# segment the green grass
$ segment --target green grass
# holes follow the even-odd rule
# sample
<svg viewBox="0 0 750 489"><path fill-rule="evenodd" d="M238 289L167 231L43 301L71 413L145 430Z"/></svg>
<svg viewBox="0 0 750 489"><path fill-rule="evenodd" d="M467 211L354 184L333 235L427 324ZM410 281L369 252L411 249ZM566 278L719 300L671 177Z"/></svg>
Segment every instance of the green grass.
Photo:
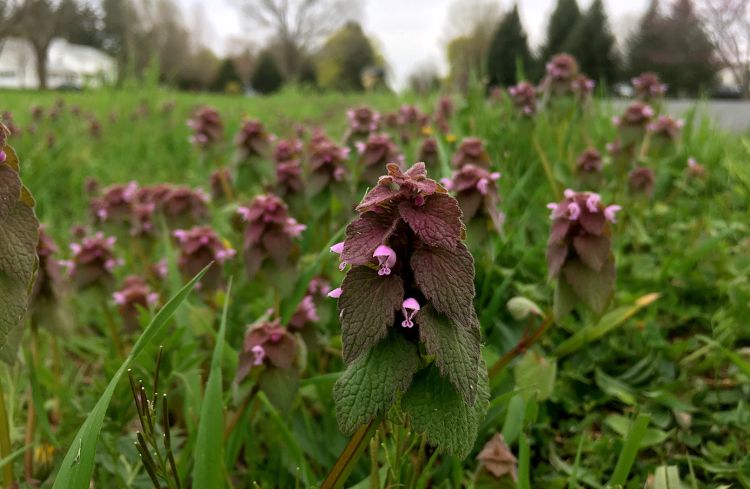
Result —
<svg viewBox="0 0 750 489"><path fill-rule="evenodd" d="M519 461L519 488L606 487L607 481L639 489L659 467L676 467L685 487L750 487L750 424L748 366L750 287L750 138L718 132L708 120L689 118L679 143L641 161L657 173L653 198L635 197L615 181L611 166L605 167L606 182L598 188L604 202L623 205L613 236L618 276L614 302L603 319L576 313L548 330L533 349L558 367L551 396L543 401L516 390L515 361L493 378L491 406L473 455L496 433L502 432ZM315 220L308 205L296 217L309 226L303 237L293 291L284 297L265 280L246 280L241 262L226 266L225 275L234 279L231 297L207 298L195 293L160 331L149 330L148 344L138 342L131 365L137 378L151 378L158 345L165 345L161 384L170 398L173 448L183 483L202 473L196 452L223 457L225 472L212 472L235 487L303 487L321 482L348 441L337 429L330 390L341 369L340 331L333 301L318 301L320 321L306 341L308 355L296 373L271 389L264 389L243 407L255 379L233 383L246 327L271 310L288 319L313 275L325 275L335 288L342 277L326 250L350 217L351 202L334 202L330 218ZM9 139L21 158L23 179L37 200L38 213L67 258L71 225L91 223L86 181L94 178L103 186L135 180L141 184L167 182L207 188L210 172L233 159L232 137L244 115L260 119L279 137L292 137L298 123L323 129L339 142L346 127L345 109L363 102L382 111L393 111L404 101L392 95L324 95L289 91L266 99L177 93L148 88L139 90L72 93L3 92L4 109L11 111L23 134ZM476 260L477 308L482 324L485 361L491 365L520 340L529 325L512 317L504 305L513 296L525 296L550 311L554 286L546 280L545 247L550 222L545 204L555 200L555 189L580 188L573 171L576 156L590 144L602 150L615 134L609 104L599 100L583 113L570 106L542 112L534 122L515 118L507 104L491 105L475 92L458 102L450 133L457 137L478 136L486 142L495 169L504 174L499 182L506 221L503 234L469 241ZM97 488L153 487L135 448L136 415L128 384L113 382L123 371L100 311L110 292L69 294L60 321L52 321L33 338L28 327L22 349L38 346L37 364L27 355L1 375L9 411L13 449L53 446L49 464L36 456L33 475L50 488L57 473L65 475L81 465L72 465L82 432L101 422L101 433L95 452L91 434L81 449L82 460L91 465ZM498 487L471 456L463 462L425 449L416 435L391 418L378 427L379 451L362 457L354 467L349 486L378 473L381 486L403 484L408 487ZM225 143L206 156L191 147L185 121L194 107L204 104L217 106L225 122ZM240 251L241 236L228 222L233 208L213 205L210 223ZM126 263L117 273L118 280L144 269L125 234L117 248ZM57 122L44 118L31 133L31 105L50 108L61 97L67 105ZM223 439L205 430L222 415L215 397L206 402L204 394L219 391L225 423L236 422ZM148 262L167 256L174 265L176 251L165 238L149 247ZM74 104L102 122L101 138L89 136L87 119L71 114ZM155 285L164 298L175 295L183 283L172 266L172 278ZM690 155L708 169L704 180L689 179L684 169ZM45 415L26 436L28 405L43 409ZM441 138L444 155L442 177L457 143ZM11 460L17 479L23 480L23 456ZM415 161L417 144L403 145L407 161ZM247 202L259 188L241 188L239 202ZM431 112L436 97L414 100ZM102 393L112 396L108 406L96 404ZM122 339L129 350L137 339L123 333ZM173 100L176 108L163 114L162 105ZM228 304L224 325L219 304ZM133 116L142 103L148 114ZM426 470L414 474L417 459Z"/></svg>

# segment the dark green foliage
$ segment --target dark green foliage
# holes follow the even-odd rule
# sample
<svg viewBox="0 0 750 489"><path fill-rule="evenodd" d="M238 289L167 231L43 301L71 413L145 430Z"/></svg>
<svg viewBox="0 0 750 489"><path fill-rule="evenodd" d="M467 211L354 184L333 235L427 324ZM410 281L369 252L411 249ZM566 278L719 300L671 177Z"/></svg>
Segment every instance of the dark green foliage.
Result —
<svg viewBox="0 0 750 489"><path fill-rule="evenodd" d="M654 0L640 22L638 31L628 41L628 70L631 75L635 76L645 71L652 71L658 73L664 82L668 84L670 93L688 95L695 95L702 89L711 88L717 69L713 47L704 29L691 0L679 0L673 5L669 15L663 15L659 9L659 2Z"/></svg>
<svg viewBox="0 0 750 489"><path fill-rule="evenodd" d="M365 69L376 64L376 55L371 43L357 22L349 22L326 41L318 56L317 71L318 81L323 88L347 91L363 91L362 74Z"/></svg>
<svg viewBox="0 0 750 489"><path fill-rule="evenodd" d="M242 85L242 81L231 58L226 58L221 65L213 83L213 90L221 92L226 91L231 84L235 84L241 87Z"/></svg>
<svg viewBox="0 0 750 489"><path fill-rule="evenodd" d="M570 53L578 60L581 71L585 73L594 80L610 84L617 80L618 72L618 58L615 48L615 39L610 30L608 18L601 0L595 0L590 7L576 25L566 42L563 51Z"/></svg>
<svg viewBox="0 0 750 489"><path fill-rule="evenodd" d="M256 66L251 77L251 87L258 92L262 94L270 94L280 89L284 82L282 74L277 63L272 54L268 51L264 51L260 56Z"/></svg>
<svg viewBox="0 0 750 489"><path fill-rule="evenodd" d="M546 62L554 55L561 52L572 32L582 16L576 0L558 0L556 7L550 18L547 33L546 42L542 50L541 61Z"/></svg>
<svg viewBox="0 0 750 489"><path fill-rule="evenodd" d="M490 45L487 62L487 67L490 86L496 85L509 86L515 84L518 80L517 66L519 61L525 69L531 66L533 59L528 46L526 34L522 26L517 5L502 19L497 28Z"/></svg>

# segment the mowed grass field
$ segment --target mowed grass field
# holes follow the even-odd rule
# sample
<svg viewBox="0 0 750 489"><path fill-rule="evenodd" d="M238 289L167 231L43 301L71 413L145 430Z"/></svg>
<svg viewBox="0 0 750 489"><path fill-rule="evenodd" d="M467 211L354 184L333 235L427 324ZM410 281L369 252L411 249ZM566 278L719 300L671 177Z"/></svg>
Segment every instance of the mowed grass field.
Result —
<svg viewBox="0 0 750 489"><path fill-rule="evenodd" d="M467 242L476 262L476 308L482 328L482 356L490 368L490 404L470 456L461 460L431 447L400 413L390 413L355 466L346 487L408 487L657 488L750 488L750 160L750 136L719 132L709 120L687 116L679 138L665 145L646 144L630 164L650 168L655 176L650 196L629 190L626 176L604 149L617 135L610 103L596 99L586 106L570 103L551 104L532 119L517 115L508 99L490 101L478 90L454 99L455 111L445 132L430 122L407 142L392 134L408 166L417 161L423 137L434 136L438 141L440 161L430 178L451 177L451 158L464 137L480 137L489 153L492 170L503 174L497 183L505 220L501 234L487 227L468 226ZM141 331L127 331L110 296L129 274L147 276L149 267L164 259L170 268L166 279L148 281L164 303L189 279L176 270L179 250L165 231L146 243L95 222L90 208L92 181L99 188L136 181L140 186L168 183L209 190L212 171L236 163L234 136L245 117L258 119L279 139L301 137L306 147L315 127L343 145L349 107L365 105L386 114L409 102L432 114L439 98L285 92L264 99L180 93L150 88L77 93L2 92L3 107L20 131L8 140L20 157L23 181L36 198L38 216L60 249L55 259L69 259L69 245L100 229L119 236L115 251L123 261L110 288L78 291L62 276L63 295L40 323L27 328L17 363L0 375L9 411L13 449L27 448L10 461L23 488L35 479L41 487L50 487L77 432L123 360L119 349L129 350ZM303 487L320 485L349 439L338 430L331 390L345 366L341 359L341 333L334 299L315 298L317 321L299 337L305 346L292 373L277 382L259 384L256 376L235 382L247 325L275 316L288 319L314 275L337 287L342 276L327 247L341 234L370 181L354 185L347 201L335 194L326 200L305 198L292 206L292 216L307 227L299 239L293 274L247 278L241 255L243 237L232 220L238 208L266 190L259 181L234 187L234 201L212 201L205 221L239 254L223 268L222 280L234 279L231 294L194 294L132 366L135 380L152 378L159 345L164 345L159 392L169 393L172 445L183 487L191 487L201 423L210 423L202 409L223 306L229 304L221 362L220 411L213 414L225 431L211 439L227 487ZM518 320L507 301L521 296L537 304L543 316L551 316L555 285L548 279L545 255L551 220L546 203L560 201L566 188L600 192L603 202L622 206L611 234L618 278L614 298L603 316L580 310L549 326L539 338L526 342L542 321L535 314ZM154 487L133 444L140 428L128 381L120 381L107 412L94 461L94 488ZM192 145L186 119L205 104L217 108L225 125L222 142L204 151ZM509 471L519 475L495 478L476 458L486 442L499 432L516 458ZM592 146L605 155L605 167L597 181L582 181L575 168L579 153ZM689 172L690 157L706 169L701 176ZM353 147L348 168L357 169L357 152ZM145 326L156 309L142 312ZM33 107L42 107L43 116L35 119ZM36 420L28 421L32 404Z"/></svg>

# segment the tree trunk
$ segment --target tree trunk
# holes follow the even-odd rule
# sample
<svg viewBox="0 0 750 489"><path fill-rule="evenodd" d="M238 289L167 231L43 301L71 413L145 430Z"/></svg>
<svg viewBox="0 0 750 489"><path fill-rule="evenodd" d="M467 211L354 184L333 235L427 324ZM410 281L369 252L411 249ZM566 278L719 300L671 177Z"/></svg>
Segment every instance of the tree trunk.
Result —
<svg viewBox="0 0 750 489"><path fill-rule="evenodd" d="M34 44L34 48L36 60L36 68L38 79L38 88L41 90L47 90L47 70L48 52L49 44L39 45Z"/></svg>

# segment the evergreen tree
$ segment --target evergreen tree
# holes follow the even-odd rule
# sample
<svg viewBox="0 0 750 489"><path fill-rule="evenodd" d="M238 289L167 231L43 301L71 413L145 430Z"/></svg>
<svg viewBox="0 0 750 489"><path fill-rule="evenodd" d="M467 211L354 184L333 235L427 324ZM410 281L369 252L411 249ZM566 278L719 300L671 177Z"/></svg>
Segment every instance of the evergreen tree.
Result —
<svg viewBox="0 0 750 489"><path fill-rule="evenodd" d="M713 47L696 13L691 0L677 0L673 5L671 13L664 23L664 36L668 41L664 49L664 60L663 65L659 70L664 81L677 93L695 95L702 89L709 89L713 83L717 68L715 60Z"/></svg>
<svg viewBox="0 0 750 489"><path fill-rule="evenodd" d="M364 33L360 25L355 22L350 22L328 38L322 48L318 56L317 71L317 78L322 88L349 91L362 91L363 87L361 75L365 69L376 64L376 54L371 42Z"/></svg>
<svg viewBox="0 0 750 489"><path fill-rule="evenodd" d="M521 62L525 71L531 67L533 60L528 46L526 34L521 23L517 5L513 9L501 20L496 30L490 45L487 62L487 68L490 85L496 85L509 86L515 84L518 80L517 63Z"/></svg>
<svg viewBox="0 0 750 489"><path fill-rule="evenodd" d="M558 0L557 4L548 24L546 42L542 50L542 61L546 62L554 55L560 53L581 17L581 13L576 0Z"/></svg>
<svg viewBox="0 0 750 489"><path fill-rule="evenodd" d="M601 0L594 0L590 7L579 21L565 44L564 51L575 56L579 63L580 69L590 77L598 81L611 84L617 80L618 72L618 58L615 48L615 39L610 30L606 12Z"/></svg>
<svg viewBox="0 0 750 489"><path fill-rule="evenodd" d="M692 0L676 0L668 17L660 12L658 0L652 0L649 8L640 21L638 29L628 41L628 71L632 77L646 71L656 72L668 86L671 93L690 95L695 94L701 89L711 88L717 68L714 57L713 47L694 8Z"/></svg>
<svg viewBox="0 0 750 489"><path fill-rule="evenodd" d="M231 58L227 58L222 61L212 85L212 90L222 92L227 90L230 86L234 85L236 89L241 89L243 84L241 78L236 69L234 62Z"/></svg>
<svg viewBox="0 0 750 489"><path fill-rule="evenodd" d="M260 54L256 67L251 77L251 85L253 89L262 94L270 94L280 89L284 81L282 74L278 65L271 52L267 50Z"/></svg>
<svg viewBox="0 0 750 489"><path fill-rule="evenodd" d="M637 76L644 72L658 72L660 67L660 58L664 58L659 52L664 46L666 42L664 35L664 24L665 20L661 14L659 0L651 0L649 7L639 22L638 28L627 41L627 71L630 76Z"/></svg>

